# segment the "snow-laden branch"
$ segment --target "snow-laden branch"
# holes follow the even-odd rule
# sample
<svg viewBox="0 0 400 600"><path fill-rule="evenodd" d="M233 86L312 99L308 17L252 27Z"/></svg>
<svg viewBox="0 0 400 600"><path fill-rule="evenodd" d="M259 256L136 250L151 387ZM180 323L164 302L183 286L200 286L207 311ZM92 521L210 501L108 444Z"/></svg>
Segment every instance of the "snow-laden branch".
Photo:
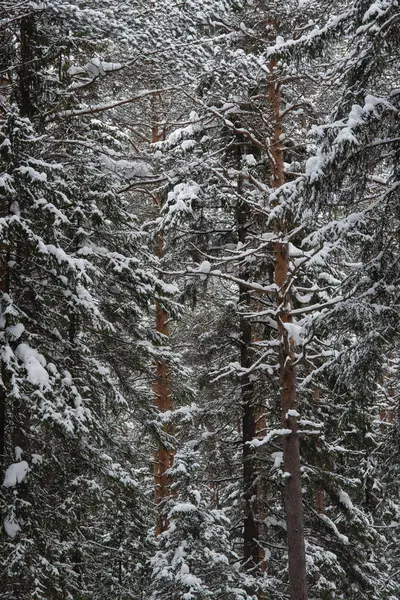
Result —
<svg viewBox="0 0 400 600"><path fill-rule="evenodd" d="M146 97L159 94L179 88L179 85L170 86L148 90L143 90L138 94L132 97L115 102L113 102L92 106L82 109L72 109L49 114L46 119L50 121L59 118L71 118L95 114L114 109L127 104L133 103Z"/></svg>

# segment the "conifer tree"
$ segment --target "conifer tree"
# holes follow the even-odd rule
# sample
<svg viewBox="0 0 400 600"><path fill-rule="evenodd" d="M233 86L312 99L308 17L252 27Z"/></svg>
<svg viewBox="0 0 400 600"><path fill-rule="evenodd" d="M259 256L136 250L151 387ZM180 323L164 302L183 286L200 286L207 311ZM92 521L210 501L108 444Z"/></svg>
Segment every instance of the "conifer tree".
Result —
<svg viewBox="0 0 400 600"><path fill-rule="evenodd" d="M146 563L146 521L138 510L142 503L130 445L135 439L123 423L128 417L143 429L153 410L146 406L147 396L134 380L151 382L152 361L164 351L157 349L146 317L156 297L166 304L172 291L151 272L151 256L124 194L109 168L111 154L115 164L127 138L108 124L90 116L79 119L79 128L72 127L58 105L77 106L64 70L72 40L67 40L70 5L16 7L5 19L14 29L15 38L4 36L7 50L13 61L4 65L8 79L1 132L2 256L2 421L3 442L1 507L2 519L2 595L23 598L78 598L90 593L109 594L104 590L105 580L121 596L127 584L135 589L144 572L134 566L132 555L143 550L142 566ZM81 37L80 58L88 48L90 2L72 28L73 36ZM97 12L93 26L106 30L106 21ZM113 555L113 566L103 573L104 563ZM127 529L124 523L127 513L134 525ZM107 515L102 508L103 502L113 510ZM108 532L98 521L104 518Z"/></svg>

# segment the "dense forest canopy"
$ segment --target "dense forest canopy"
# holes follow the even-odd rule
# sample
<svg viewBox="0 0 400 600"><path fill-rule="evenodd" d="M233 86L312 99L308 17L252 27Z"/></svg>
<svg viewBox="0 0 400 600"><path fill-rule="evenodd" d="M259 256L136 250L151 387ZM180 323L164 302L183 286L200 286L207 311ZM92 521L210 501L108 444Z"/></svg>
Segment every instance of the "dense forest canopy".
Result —
<svg viewBox="0 0 400 600"><path fill-rule="evenodd" d="M0 0L0 600L400 600L400 9L398 0L124 0Z"/></svg>

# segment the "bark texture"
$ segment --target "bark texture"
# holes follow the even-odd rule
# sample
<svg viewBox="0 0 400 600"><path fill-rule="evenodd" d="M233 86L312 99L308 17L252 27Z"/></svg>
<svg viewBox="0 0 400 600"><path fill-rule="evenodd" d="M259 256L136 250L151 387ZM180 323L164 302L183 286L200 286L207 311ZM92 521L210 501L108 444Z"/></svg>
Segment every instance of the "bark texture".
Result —
<svg viewBox="0 0 400 600"><path fill-rule="evenodd" d="M300 443L296 413L296 378L293 345L285 325L292 323L290 289L290 262L288 242L284 241L287 227L283 219L276 224L276 236L282 240L274 244L275 264L274 280L278 288L277 299L277 320L280 345L279 351L281 416L283 429L289 429L291 433L283 436L283 459L285 476L284 503L286 516L289 572L289 600L308 600L307 586L301 477L300 472ZM267 88L272 124L272 132L270 146L271 182L273 187L277 188L285 182L283 137L281 110L280 82L275 80L274 73L276 63L272 60L269 65L270 76L268 81Z"/></svg>
<svg viewBox="0 0 400 600"><path fill-rule="evenodd" d="M1 359L0 363L1 375L0 383L0 468L2 473L4 468L5 452L6 413L6 375L4 362ZM8 293L9 286L8 281L8 276L7 261L4 247L0 256L0 294Z"/></svg>
<svg viewBox="0 0 400 600"><path fill-rule="evenodd" d="M256 568L259 562L259 534L256 519L257 506L255 502L256 482L257 475L254 451L249 444L256 436L256 407L254 401L254 385L249 376L245 373L241 378L242 427L243 457L243 491L244 513L244 545L243 550L245 567L249 570ZM248 370L252 362L251 350L252 338L252 329L251 324L247 318L240 316L240 366ZM243 200L239 199L236 214L239 241L245 244L246 240L246 224L249 220L249 209ZM251 300L249 292L245 285L239 285L239 304L242 309L251 306ZM249 279L248 271L241 273L241 278L245 280ZM238 189L240 194L242 180L238 181Z"/></svg>
<svg viewBox="0 0 400 600"><path fill-rule="evenodd" d="M156 528L157 537L169 525L163 515L162 509L162 504L170 494L170 479L166 472L173 465L174 454L173 450L160 441L159 446L154 455L154 492L155 502L158 509ZM171 388L171 377L167 361L163 360L157 362L155 366L155 379L153 387L153 391L155 396L155 405L160 412L165 412L171 410L173 406ZM158 301L156 304L156 332L162 335L168 337L169 333L168 322L168 315L164 307ZM158 98L154 95L151 100L152 108L152 142L155 143L163 137L163 133L160 134L158 126L158 115L157 110ZM156 256L160 259L164 257L164 241L162 233L158 233L156 238L155 249ZM169 425L165 425L162 430L166 438L171 433ZM155 198L154 201L157 207L160 207L161 203L160 199Z"/></svg>

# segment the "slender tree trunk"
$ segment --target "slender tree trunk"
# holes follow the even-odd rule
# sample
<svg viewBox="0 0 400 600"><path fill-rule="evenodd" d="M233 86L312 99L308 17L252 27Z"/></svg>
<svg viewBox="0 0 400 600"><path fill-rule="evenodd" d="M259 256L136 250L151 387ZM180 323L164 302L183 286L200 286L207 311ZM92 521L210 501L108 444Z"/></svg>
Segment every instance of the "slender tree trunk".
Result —
<svg viewBox="0 0 400 600"><path fill-rule="evenodd" d="M246 569L250 570L256 568L259 562L258 528L256 518L257 507L256 498L256 480L257 476L254 450L249 444L256 436L256 407L254 401L254 385L249 376L245 373L241 378L242 429L243 455L243 490L244 512L244 539L243 556ZM252 335L252 325L246 317L240 316L240 365L247 370L251 365L252 361L251 353ZM249 208L243 201L239 200L236 215L239 242L246 243L246 225L249 220ZM242 309L251 305L251 299L248 289L243 285L239 285L239 303ZM240 277L245 280L250 279L247 270ZM242 181L239 177L238 186L238 192L241 193Z"/></svg>
<svg viewBox="0 0 400 600"><path fill-rule="evenodd" d="M38 48L34 48L33 41L35 30L34 18L32 14L21 19L20 28L20 43L21 65L18 71L19 97L19 106L22 117L32 117L35 112L35 108L33 98L34 87L37 86L35 67L32 63L33 53L38 52Z"/></svg>
<svg viewBox="0 0 400 600"><path fill-rule="evenodd" d="M0 476L2 475L5 464L5 445L6 423L6 403L7 399L6 394L6 375L4 362L1 359L1 366L0 397ZM0 257L0 291L2 295L9 292L9 283L6 252L5 248L2 247Z"/></svg>
<svg viewBox="0 0 400 600"><path fill-rule="evenodd" d="M161 442L154 456L154 475L155 497L156 504L160 510L162 502L170 495L169 477L165 472L172 466L174 453ZM165 412L172 409L171 383L169 369L166 361L159 361L156 365L156 376L153 388L156 406L160 412ZM166 311L157 302L156 309L156 331L164 335L168 336L168 324ZM157 517L156 530L156 535L159 535L168 526L162 515L162 511L159 510ZM171 434L168 426L164 426L164 434Z"/></svg>
<svg viewBox="0 0 400 600"><path fill-rule="evenodd" d="M158 508L158 512L156 526L156 536L165 530L168 524L163 517L161 508L161 504L170 494L170 485L169 478L166 472L173 464L174 452L169 447L168 449L161 441L154 455L154 486L155 502ZM171 378L168 365L164 359L156 363L155 370L155 381L153 387L155 398L155 404L160 412L165 412L171 410L173 406L171 390ZM169 333L168 320L168 315L164 307L158 302L156 302L156 332L168 337ZM160 140L160 136L158 124L157 97L153 96L151 100L152 108L152 142L155 143ZM164 241L162 233L158 233L156 237L155 250L155 254L160 260L164 255ZM169 426L164 426L164 433L168 435L171 433ZM157 205L159 208L161 204L160 200Z"/></svg>
<svg viewBox="0 0 400 600"><path fill-rule="evenodd" d="M317 482L314 499L315 501L315 505L316 509L319 514L323 514L325 511L325 491L322 480ZM312 397L316 405L319 401L320 397L320 393L318 388L314 387L312 391ZM316 446L318 452L321 447L321 439L319 433L316 440Z"/></svg>
<svg viewBox="0 0 400 600"><path fill-rule="evenodd" d="M267 530L265 521L266 517L266 477L267 469L265 452L257 458L256 503L256 510L258 533L258 540L259 556L258 560L260 568L263 572L267 571L268 566L265 555L265 550L263 543L267 536ZM260 440L265 437L267 430L266 406L260 403L257 398L257 404L255 418L255 437ZM262 340L263 335L261 331L253 324L252 340L253 344ZM261 302L253 302L253 307L257 312L263 309ZM259 600L263 600L264 596L259 596Z"/></svg>
<svg viewBox="0 0 400 600"><path fill-rule="evenodd" d="M245 374L241 378L242 422L243 448L243 488L244 510L244 560L247 568L251 569L257 566L259 562L258 528L255 516L256 510L256 481L257 475L254 449L248 444L256 437L256 415L254 403L254 386L250 379L249 375ZM242 367L247 368L251 367L251 356L250 352L251 338L251 326L247 319L241 317L240 321L241 339L241 349L240 354ZM241 305L248 303L248 290L241 285L239 292Z"/></svg>
<svg viewBox="0 0 400 600"><path fill-rule="evenodd" d="M284 239L286 232L286 223L282 219L276 225L276 235L283 240L274 244L275 262L274 280L278 288L277 299L277 320L280 345L279 351L281 415L283 428L288 429L292 432L283 436L283 458L285 475L284 502L286 515L289 571L289 588L290 600L307 600L308 596L307 588L302 493L300 470L300 443L296 413L296 378L293 346L285 325L291 323L290 272L289 245ZM281 101L279 84L274 77L275 62L271 61L269 65L270 75L268 83L268 96L273 126L270 148L271 162L271 185L276 188L285 183L282 121L280 111Z"/></svg>

